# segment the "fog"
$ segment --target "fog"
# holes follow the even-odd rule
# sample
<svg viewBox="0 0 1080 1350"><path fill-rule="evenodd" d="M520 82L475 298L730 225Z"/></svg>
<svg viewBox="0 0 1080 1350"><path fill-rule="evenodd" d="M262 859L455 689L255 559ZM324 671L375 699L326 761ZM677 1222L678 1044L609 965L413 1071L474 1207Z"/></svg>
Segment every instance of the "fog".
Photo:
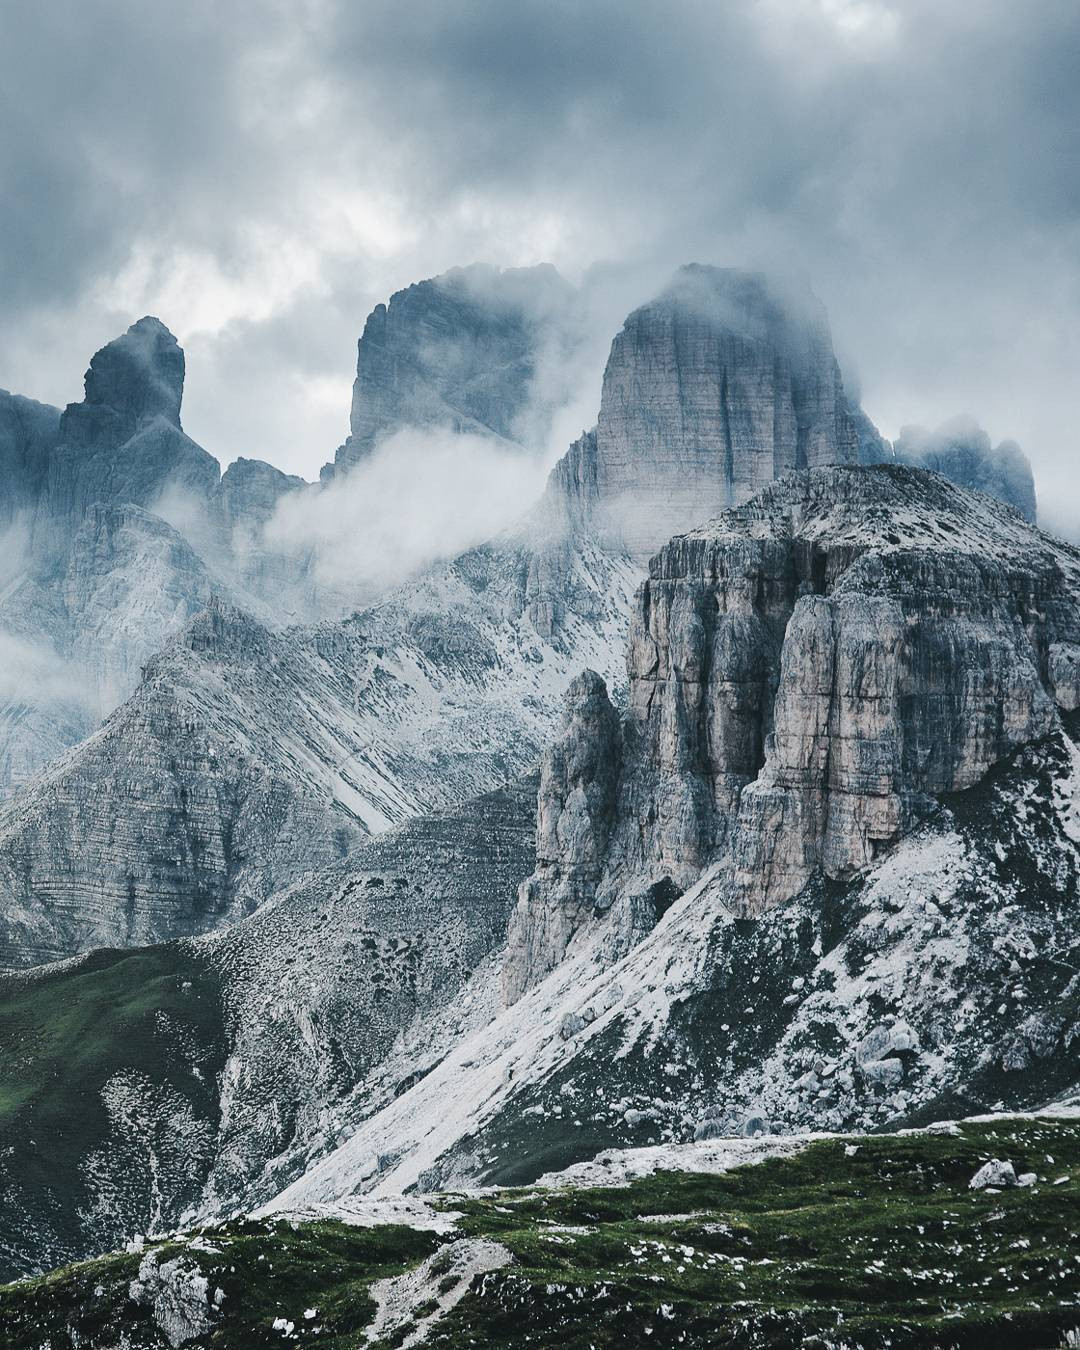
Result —
<svg viewBox="0 0 1080 1350"><path fill-rule="evenodd" d="M576 285L600 262L621 276L661 273L684 261L778 268L806 277L826 304L845 369L859 372L865 406L889 437L907 422L934 426L961 412L977 417L995 443L1014 437L1033 460L1041 499L1059 524L1080 518L1080 486L1075 469L1076 371L1080 364L1080 11L1072 1L772 0L565 3L540 0L345 4L345 0L193 0L184 6L13 0L0 53L0 184L6 209L0 233L0 385L59 405L77 397L89 354L143 313L156 313L177 333L189 357L185 427L223 461L249 454L311 477L345 436L356 341L370 307L410 282L477 259L505 266L550 261ZM589 420L584 378L574 386L567 437Z"/></svg>
<svg viewBox="0 0 1080 1350"><path fill-rule="evenodd" d="M386 589L437 557L454 554L490 536L521 514L541 492L545 476L544 459L533 456L510 456L491 439L439 430L427 432L412 430L395 433L381 443L370 458L320 491L301 492L283 500L266 528L266 545L294 555L313 550L316 581L329 588L359 597Z"/></svg>

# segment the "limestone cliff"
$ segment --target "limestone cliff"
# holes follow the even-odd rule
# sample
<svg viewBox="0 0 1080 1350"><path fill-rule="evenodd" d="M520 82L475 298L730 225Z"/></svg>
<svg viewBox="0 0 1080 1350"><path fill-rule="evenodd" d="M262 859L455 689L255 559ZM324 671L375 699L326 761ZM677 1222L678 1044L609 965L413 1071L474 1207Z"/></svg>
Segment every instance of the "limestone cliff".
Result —
<svg viewBox="0 0 1080 1350"><path fill-rule="evenodd" d="M367 456L377 443L401 429L438 427L496 438L510 450L543 448L555 391L541 389L537 383L541 363L573 341L574 289L549 266L504 270L476 265L456 269L393 294L388 305L378 304L368 318L359 344L348 438L323 476L346 471Z"/></svg>
<svg viewBox="0 0 1080 1350"><path fill-rule="evenodd" d="M565 697L565 721L561 737L546 751L542 761L537 824L537 873L525 883L510 924L507 956L504 966L504 996L509 1003L521 995L526 972L534 977L551 969L561 960L572 935L590 913L615 819L620 763L620 734L618 716L609 699L604 681L596 673L589 670L571 682Z"/></svg>
<svg viewBox="0 0 1080 1350"><path fill-rule="evenodd" d="M12 857L35 859L0 887L0 910L11 914L9 962L79 951L89 941L143 941L227 920L263 900L288 872L249 861L264 851L264 815L236 810L236 793L221 791L217 770L241 746L247 767L310 821L311 857L294 859L294 870L321 863L344 813L349 827L375 832L418 812L453 804L529 766L555 729L564 688L583 664L615 676L631 597L651 544L695 524L790 467L864 455L877 433L843 392L823 312L813 297L744 273L690 267L616 335L603 384L599 422L557 464L544 500L519 526L431 570L350 620L304 625L260 639L267 669L226 643L206 662L183 640L158 662L147 660L213 596L236 605L264 633L321 610L308 560L268 549L263 528L287 495L315 490L259 461L239 460L224 474L179 428L184 356L167 329L148 318L93 358L84 402L64 411L50 451L52 414L12 405L6 423L26 483L38 482L34 522L51 546L0 594L0 623L32 641L32 660L75 672L36 706L14 698L0 706L0 790L25 783L43 761L90 732L149 664L154 675L110 725L111 759L92 741L10 812L3 837ZM766 810L764 764L782 672L780 646L801 582L786 576L782 541L764 561L742 543L768 594L739 600L727 613L695 612L689 577L672 604L673 660L686 668L685 698L666 697L663 727L642 722L643 741L625 747L641 830L609 844L642 879L634 904L617 910L625 940L651 922L695 868L726 845L742 789L753 780ZM561 341L565 287L551 272L468 269L397 295L361 344L354 449L410 419L509 437L536 391L530 384L544 343ZM170 867L149 866L134 823L149 812L148 834L165 839L174 802L200 801L197 849L172 849ZM858 809L868 841L903 824L933 788L911 786ZM73 897L94 893L86 930L63 915L53 931L49 898L66 886ZM577 871L570 885L582 914L617 890ZM170 758L168 740L192 720L206 731L200 756ZM718 670L728 703L702 714L687 701ZM42 833L40 804L51 792L72 845ZM188 898L205 891L203 859L227 855L244 863L213 866L204 918L194 918ZM1073 650L1061 643L1047 659L1067 685ZM835 824L824 823L814 857L833 858ZM780 735L776 773L790 777L793 751ZM646 670L632 672L632 698L650 698ZM118 899L134 877L134 921ZM801 809L821 811L820 790L809 786ZM117 823L102 837L100 802ZM773 870L783 891L786 843ZM650 583L659 606L663 576Z"/></svg>
<svg viewBox="0 0 1080 1350"><path fill-rule="evenodd" d="M580 442L553 478L552 492L565 499L571 516L585 520L596 536L644 561L665 539L728 506L740 503L787 470L857 460L857 428L845 396L824 310L809 290L780 288L760 274L700 266L683 267L665 293L632 313L613 342L604 380L596 433Z"/></svg>
<svg viewBox="0 0 1080 1350"><path fill-rule="evenodd" d="M185 370L183 353L174 336L158 319L146 317L95 354L85 375L85 400L68 405L60 420L57 446L50 457L45 489L35 509L35 534L48 534L50 546L62 548L66 541L65 530L81 522L83 513L95 503L133 504L152 508L167 490L204 497L215 488L220 474L217 461L183 433L179 419Z"/></svg>
<svg viewBox="0 0 1080 1350"><path fill-rule="evenodd" d="M622 739L618 816L593 896L616 890L624 900L663 883L681 891L714 866L714 886L736 914L758 914L794 897L815 877L842 878L868 866L948 795L971 788L1012 754L1060 729L1060 711L1075 708L1080 657L1080 553L1037 532L1018 513L925 471L882 467L874 469L817 469L790 476L705 527L673 540L655 557L632 614L628 662L630 708ZM522 894L557 942L521 957L512 950L508 991L519 992L551 967L588 911L579 896L566 897L546 880L577 861L572 836ZM559 807L560 788L546 776L540 819Z"/></svg>

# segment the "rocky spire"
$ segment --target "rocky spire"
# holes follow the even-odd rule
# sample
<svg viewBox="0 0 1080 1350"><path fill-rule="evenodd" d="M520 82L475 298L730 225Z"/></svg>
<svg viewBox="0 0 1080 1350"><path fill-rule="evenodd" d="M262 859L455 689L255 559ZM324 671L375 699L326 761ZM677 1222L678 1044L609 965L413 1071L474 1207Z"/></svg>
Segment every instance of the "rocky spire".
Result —
<svg viewBox="0 0 1080 1350"><path fill-rule="evenodd" d="M85 398L82 404L69 405L64 415L61 435L64 440L77 443L88 439L97 442L105 430L119 444L155 418L162 418L179 430L185 368L184 354L175 337L159 319L147 316L134 323L125 333L95 353L85 376Z"/></svg>
<svg viewBox="0 0 1080 1350"><path fill-rule="evenodd" d="M591 909L616 814L620 761L620 724L602 677L588 669L572 681L566 693L563 735L547 750L542 761L537 816L537 874L523 885L510 923L503 981L504 999L510 1004L563 958L570 938Z"/></svg>
<svg viewBox="0 0 1080 1350"><path fill-rule="evenodd" d="M858 442L856 423L845 396L824 309L807 288L781 288L758 273L701 266L682 267L665 293L632 313L613 342L604 377L598 427L572 449L568 463L558 465L549 492L574 524L596 533L609 546L624 546L643 563L667 538L746 500L767 483L793 469L856 462Z"/></svg>
<svg viewBox="0 0 1080 1350"><path fill-rule="evenodd" d="M550 345L564 340L573 316L574 289L550 265L506 270L478 264L410 285L370 312L359 344L350 420L350 435L322 476L346 470L367 456L378 442L405 427L439 427L498 439L510 450L541 446L551 412L535 387L536 367Z"/></svg>

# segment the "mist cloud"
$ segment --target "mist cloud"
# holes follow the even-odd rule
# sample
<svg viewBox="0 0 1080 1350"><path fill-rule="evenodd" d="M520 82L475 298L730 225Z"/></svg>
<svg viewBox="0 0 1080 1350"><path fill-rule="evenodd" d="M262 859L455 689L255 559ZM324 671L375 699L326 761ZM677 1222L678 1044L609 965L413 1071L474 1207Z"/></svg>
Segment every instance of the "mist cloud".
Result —
<svg viewBox="0 0 1080 1350"><path fill-rule="evenodd" d="M959 6L920 0L675 0L663 7L623 0L419 3L240 0L161 7L111 0L89 6L16 0L0 54L0 178L5 204L0 250L6 304L0 319L0 384L57 403L76 397L88 354L143 312L157 313L178 333L188 352L187 429L218 456L257 455L310 475L344 437L356 340L369 307L409 282L479 258L507 266L549 259L574 280L597 258L646 272L688 261L772 267L806 275L827 305L845 365L860 371L866 407L890 436L910 421L933 425L960 411L977 415L995 441L1014 436L1033 458L1042 498L1080 513L1074 463L1075 371L1080 363L1080 169L1075 128L1080 118L1080 14L1072 0L970 0Z"/></svg>
<svg viewBox="0 0 1080 1350"><path fill-rule="evenodd" d="M264 533L266 545L300 557L312 555L316 577L325 587L355 596L373 595L403 580L439 557L450 557L486 539L526 510L541 492L546 472L544 458L508 455L492 440L440 430L420 432L402 431L384 440L367 460L327 486L282 498Z"/></svg>

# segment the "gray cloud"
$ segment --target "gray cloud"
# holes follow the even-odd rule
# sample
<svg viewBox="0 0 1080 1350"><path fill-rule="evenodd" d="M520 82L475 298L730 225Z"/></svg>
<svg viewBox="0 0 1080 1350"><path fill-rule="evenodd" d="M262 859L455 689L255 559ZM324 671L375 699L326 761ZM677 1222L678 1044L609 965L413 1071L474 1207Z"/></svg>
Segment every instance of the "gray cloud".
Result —
<svg viewBox="0 0 1080 1350"><path fill-rule="evenodd" d="M805 274L828 305L844 361L860 372L866 406L891 435L905 422L935 424L960 411L977 415L995 440L1015 436L1032 456L1043 497L1065 524L1080 514L1074 459L1075 372L1080 364L1080 168L1075 131L1080 115L1080 14L1071 0L971 0L960 6L920 0L675 0L664 6L613 0L455 0L271 3L242 0L163 7L109 0L91 6L16 0L0 55L3 313L0 317L0 383L55 402L74 397L90 351L147 309L176 329L190 356L185 425L221 458L254 453L310 475L345 434L354 345L368 307L400 285L477 257L508 265L549 259L574 278L595 259L617 260L624 278L653 274L684 260L775 266Z"/></svg>

